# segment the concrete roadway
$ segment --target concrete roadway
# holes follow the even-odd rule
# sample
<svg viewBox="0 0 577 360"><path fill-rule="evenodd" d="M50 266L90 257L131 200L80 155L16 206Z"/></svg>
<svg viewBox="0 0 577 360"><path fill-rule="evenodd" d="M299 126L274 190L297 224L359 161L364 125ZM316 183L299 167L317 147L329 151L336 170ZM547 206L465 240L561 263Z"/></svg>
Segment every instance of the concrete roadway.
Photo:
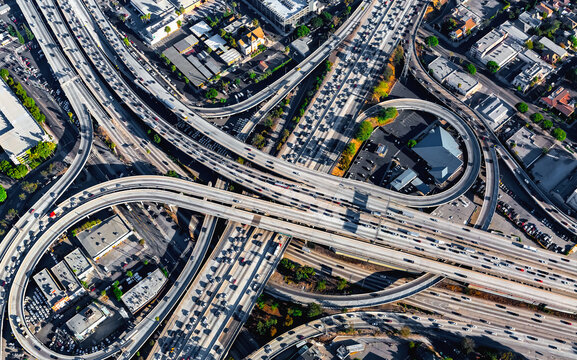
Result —
<svg viewBox="0 0 577 360"><path fill-rule="evenodd" d="M345 330L350 327L356 329L373 329L377 331L392 330L398 330L404 326L408 326L413 332L433 337L452 335L456 337L470 337L475 339L480 338L477 343L482 344L481 339L486 339L490 342L497 343L509 348L530 353L541 354L538 358L543 359L571 359L575 356L574 351L569 344L562 344L552 341L545 342L529 340L516 340L513 336L520 339L530 335L518 332L514 335L504 336L495 332L493 326L485 324L473 327L466 323L450 321L446 321L437 317L422 318L418 316L408 316L404 314L387 312L355 312L351 313L333 315L312 321L278 336L263 347L248 356L245 360L258 360L271 359L302 341L326 334ZM438 334L442 331L443 335Z"/></svg>
<svg viewBox="0 0 577 360"><path fill-rule="evenodd" d="M407 254L403 254L366 243L357 243L350 239L306 227L291 224L266 216L262 217L240 210L175 193L158 190L147 189L143 190L126 190L99 196L90 197L72 211L65 212L53 226L38 238L16 275L15 282L22 285L12 289L9 305L11 314L23 314L22 300L28 279L25 273L34 267L46 248L69 224L82 218L89 214L112 205L131 201L156 201L193 209L204 213L254 225L266 230L279 231L310 239L321 244L356 252L360 256L369 253L378 260L390 262L398 266L404 266L405 259L411 260L414 265L424 267L431 271L459 280L464 276L471 282L487 287L506 288L522 297L533 298L540 302L554 302L556 308L573 309L574 299L498 278L488 277L465 269L447 270L453 267ZM235 196L237 201L250 202L263 202L270 210L271 206L267 202L241 196ZM218 191L213 190L199 193L202 198L212 198ZM232 205L237 203L230 199L230 193L223 192L227 197L218 201ZM24 338L16 328L16 324L12 321L18 339L25 346ZM188 183L188 192L194 189L202 186ZM131 344L123 343L123 348L134 349ZM169 179L162 177L160 187ZM32 346L26 346L28 351L35 351ZM99 358L99 353L90 358ZM138 325L134 330L141 330Z"/></svg>

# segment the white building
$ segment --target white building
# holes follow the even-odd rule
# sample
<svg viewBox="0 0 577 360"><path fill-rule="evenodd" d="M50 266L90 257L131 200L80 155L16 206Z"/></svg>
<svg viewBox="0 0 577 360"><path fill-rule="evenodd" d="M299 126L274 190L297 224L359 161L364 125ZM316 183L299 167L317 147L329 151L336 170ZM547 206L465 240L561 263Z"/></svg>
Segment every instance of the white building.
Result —
<svg viewBox="0 0 577 360"><path fill-rule="evenodd" d="M428 67L434 77L440 82L452 90L464 96L468 96L481 89L482 85L471 76L462 71L457 65L442 57L439 57L431 62Z"/></svg>
<svg viewBox="0 0 577 360"><path fill-rule="evenodd" d="M475 109L481 113L489 122L493 130L500 128L514 113L514 109L509 105L495 95L491 94L478 105Z"/></svg>
<svg viewBox="0 0 577 360"><path fill-rule="evenodd" d="M248 0L250 4L257 8L262 13L275 25L285 32L289 31L308 20L310 14L313 14L317 12L319 7L318 1L314 0Z"/></svg>
<svg viewBox="0 0 577 360"><path fill-rule="evenodd" d="M166 0L131 0L132 5L140 14L145 16L150 14L150 19L141 33L140 33L144 41L149 45L153 45L157 43L179 29L177 21L182 20L182 15L176 15L176 8Z"/></svg>
<svg viewBox="0 0 577 360"><path fill-rule="evenodd" d="M526 66L521 73L516 76L513 81L513 85L519 89L524 92L528 90L533 85L541 83L551 71L550 68L543 66L538 63L534 63L534 64Z"/></svg>
<svg viewBox="0 0 577 360"><path fill-rule="evenodd" d="M492 50L486 53L480 59L483 64L486 64L490 61L494 61L501 68L505 66L517 57L517 55L524 50L524 46L511 39L507 38L496 46L492 48Z"/></svg>
<svg viewBox="0 0 577 360"><path fill-rule="evenodd" d="M0 118L0 145L12 162L16 165L23 163L27 156L26 151L37 145L41 141L49 141L49 137L21 103L6 83L0 78Z"/></svg>
<svg viewBox="0 0 577 360"><path fill-rule="evenodd" d="M473 57L480 59L502 42L503 42L508 35L505 31L498 29L493 29L487 34L479 40L471 47L470 52Z"/></svg>
<svg viewBox="0 0 577 360"><path fill-rule="evenodd" d="M90 304L85 308L75 315L69 320L66 323L67 326L76 339L76 340L81 341L90 335L106 318L106 317L102 310L95 304Z"/></svg>
<svg viewBox="0 0 577 360"><path fill-rule="evenodd" d="M155 297L159 294L162 288L167 283L167 279L160 269L157 269L152 272L145 278L139 282L131 289L122 295L121 299L123 302L133 314L135 313L143 307Z"/></svg>

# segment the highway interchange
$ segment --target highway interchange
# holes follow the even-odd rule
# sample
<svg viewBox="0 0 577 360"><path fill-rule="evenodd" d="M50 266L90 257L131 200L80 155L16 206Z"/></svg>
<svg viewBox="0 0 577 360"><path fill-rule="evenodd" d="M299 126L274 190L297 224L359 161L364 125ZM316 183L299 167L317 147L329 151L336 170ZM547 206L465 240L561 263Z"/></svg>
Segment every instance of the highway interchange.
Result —
<svg viewBox="0 0 577 360"><path fill-rule="evenodd" d="M565 257L539 250L535 252L520 248L499 236L473 229L461 228L399 205L422 207L439 205L460 197L476 180L482 161L475 125L472 130L456 113L431 103L412 99L392 100L381 105L430 112L445 119L462 135L469 161L462 178L449 190L428 197L416 197L389 191L375 186L321 174L328 169L307 162L308 169L260 152L216 128L196 113L197 109L187 107L150 76L143 65L123 46L94 1L17 1L76 114L80 136L78 154L68 170L34 206L34 211L24 214L2 242L1 279L18 285L2 291L2 311L23 318L23 297L29 273L50 244L74 222L100 209L125 202L152 201L167 203L207 214L206 227L210 227L212 216L259 227L232 231L220 241L230 248L237 241L249 246L236 252L267 253L275 232L285 233L403 269L427 272L456 280L464 280L488 288L507 289L507 295L548 304L552 308L574 313L577 275L575 268ZM55 204L82 169L90 153L93 137L92 116L118 144L131 144L120 149L128 159L147 158L154 166L135 165L140 173L180 171L164 153L150 143L135 117L157 131L163 138L215 172L281 204L207 187L182 180L151 176L120 179L101 184L62 201L58 206L60 216L55 221L48 216L55 209ZM203 111L202 116L218 116L243 111L272 96L278 96L278 102L332 52L371 9L379 9L385 18L395 6L404 10L393 13L394 30L383 35L382 22L366 28L362 39L380 34L387 41L405 28L397 21L412 9L413 2L390 1L389 5L369 3L355 12L343 26L299 67L258 95L233 107ZM244 157L265 170L242 166L224 155L211 151L186 135L151 109L130 87L116 71L112 61L116 56L147 91L205 137L234 153ZM363 77L361 89L333 89L310 116L316 118L303 148L314 138L314 144L308 151L312 158L317 158L325 141L335 138L329 128L337 125L327 113L330 105L338 99L344 114L354 108L355 96L340 95L360 92L370 77L372 70ZM174 356L183 355L219 357L231 343L219 341L220 332L196 340L193 334L203 326L202 317L197 317L187 332L190 341L177 344ZM130 358L158 325L153 321L143 321L127 337L105 350L82 356L86 359L102 359L119 351L122 358ZM256 272L256 266L242 267L236 262L229 267L218 267L213 276L235 274L245 288L251 287L258 272L264 285L280 256L268 260L253 258L270 264ZM12 317L10 323L18 340L29 353L38 358L53 356L64 359L76 357L53 353L30 334L26 338ZM147 316L164 318L184 292L183 283L191 283L198 259L183 274L182 286L174 286L166 304ZM378 65L379 54L388 55L397 43L376 40L381 47L374 49L368 66ZM334 69L335 79L328 84L346 83L356 68L352 66ZM205 323L214 324L220 321L214 310L213 298L199 299L200 303L207 302ZM231 291L229 297L248 310L254 304L254 296L244 298L239 291ZM260 245L247 242L253 234L262 234ZM122 98L132 113L119 106L116 97ZM223 326L233 321L232 311L227 313ZM558 212L561 221L573 221ZM100 41L101 32L108 41ZM501 157L518 166L501 153ZM377 211L384 215L369 215Z"/></svg>

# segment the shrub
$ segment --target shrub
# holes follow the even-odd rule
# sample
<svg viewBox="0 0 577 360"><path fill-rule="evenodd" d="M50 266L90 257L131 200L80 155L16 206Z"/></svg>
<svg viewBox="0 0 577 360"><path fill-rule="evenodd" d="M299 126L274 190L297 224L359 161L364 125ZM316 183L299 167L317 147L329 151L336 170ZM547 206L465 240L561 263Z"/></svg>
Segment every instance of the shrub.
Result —
<svg viewBox="0 0 577 360"><path fill-rule="evenodd" d="M369 121L365 120L360 125L356 135L355 138L360 141L365 141L369 139L372 133L373 129L372 125Z"/></svg>

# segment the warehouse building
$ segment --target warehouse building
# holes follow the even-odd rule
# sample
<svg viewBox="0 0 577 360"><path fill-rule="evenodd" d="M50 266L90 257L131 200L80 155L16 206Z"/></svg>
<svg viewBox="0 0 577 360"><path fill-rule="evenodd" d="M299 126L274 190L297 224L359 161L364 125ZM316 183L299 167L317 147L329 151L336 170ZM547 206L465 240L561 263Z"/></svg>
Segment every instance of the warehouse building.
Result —
<svg viewBox="0 0 577 360"><path fill-rule="evenodd" d="M132 6L139 12L141 16L150 14L150 20L140 33L144 41L149 45L154 45L171 34L179 29L177 22L182 19L182 15L177 15L175 7L167 0L131 0ZM167 27L170 28L170 32L166 32Z"/></svg>
<svg viewBox="0 0 577 360"><path fill-rule="evenodd" d="M438 184L444 184L454 173L460 169L463 164L461 158L462 154L458 144L448 132L440 126L435 126L429 132L413 149L431 168L429 172L435 179Z"/></svg>
<svg viewBox="0 0 577 360"><path fill-rule="evenodd" d="M479 40L471 47L470 51L472 56L480 59L487 54L502 42L503 42L508 35L505 31L498 29L493 29Z"/></svg>
<svg viewBox="0 0 577 360"><path fill-rule="evenodd" d="M480 103L475 109L484 115L489 122L493 130L499 129L515 112L514 108L509 105L499 98L494 94L491 94Z"/></svg>
<svg viewBox="0 0 577 360"><path fill-rule="evenodd" d="M0 110L0 145L13 164L18 165L26 161L27 156L26 152L42 141L48 141L49 138L40 126L20 102L16 96L5 82L0 80Z"/></svg>
<svg viewBox="0 0 577 360"><path fill-rule="evenodd" d="M48 269L43 269L33 276L33 278L39 288L46 298L48 303L54 311L56 311L63 307L69 300L69 298L65 291L59 286Z"/></svg>
<svg viewBox="0 0 577 360"><path fill-rule="evenodd" d="M168 47L163 53L178 69L195 87L200 87L206 82L207 78L197 69L181 54L173 47Z"/></svg>
<svg viewBox="0 0 577 360"><path fill-rule="evenodd" d="M132 231L118 215L114 215L88 230L82 231L76 236L90 257L95 261L103 256L131 235Z"/></svg>
<svg viewBox="0 0 577 360"><path fill-rule="evenodd" d="M122 301L133 314L137 312L158 295L163 287L166 283L167 279L160 269L156 269L155 271L151 272L148 276L138 283L121 297Z"/></svg>
<svg viewBox="0 0 577 360"><path fill-rule="evenodd" d="M79 248L77 248L71 252L64 257L65 261L76 276L81 280L86 278L94 269L91 264Z"/></svg>
<svg viewBox="0 0 577 360"><path fill-rule="evenodd" d="M85 292L84 289L74 274L67 265L65 261L61 261L51 268L51 271L62 287L67 293L69 300L73 300L81 294Z"/></svg>
<svg viewBox="0 0 577 360"><path fill-rule="evenodd" d="M66 325L77 341L82 341L88 337L106 318L105 314L101 310L96 304L90 304L66 322Z"/></svg>
<svg viewBox="0 0 577 360"><path fill-rule="evenodd" d="M469 96L481 89L482 85L473 77L465 73L454 63L440 56L430 63L428 67L434 78L447 87L455 92L464 96Z"/></svg>
<svg viewBox="0 0 577 360"><path fill-rule="evenodd" d="M195 45L196 46L199 42L199 41L194 35L190 35L185 38L177 42L174 46L175 49L181 54L185 54L191 51Z"/></svg>

